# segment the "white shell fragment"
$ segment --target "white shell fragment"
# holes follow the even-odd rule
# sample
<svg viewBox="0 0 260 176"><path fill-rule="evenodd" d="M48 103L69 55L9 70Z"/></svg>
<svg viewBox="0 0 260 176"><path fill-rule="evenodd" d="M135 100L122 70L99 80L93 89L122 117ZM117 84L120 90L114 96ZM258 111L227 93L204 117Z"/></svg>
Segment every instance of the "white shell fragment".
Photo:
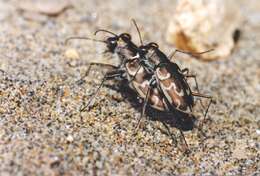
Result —
<svg viewBox="0 0 260 176"><path fill-rule="evenodd" d="M233 48L239 36L239 30L242 21L239 7L236 5L236 1L232 0L225 1L215 0L180 0L176 8L176 12L173 19L170 23L167 34L167 41L171 43L175 44L178 49L187 50L193 52L200 52L209 50L214 48L214 51L204 54L200 55L199 57L205 60L212 60L217 59L224 58L231 54Z"/></svg>
<svg viewBox="0 0 260 176"><path fill-rule="evenodd" d="M77 51L77 50L70 48L71 49L67 49L65 52L65 54L66 58L71 59L79 59L80 57Z"/></svg>

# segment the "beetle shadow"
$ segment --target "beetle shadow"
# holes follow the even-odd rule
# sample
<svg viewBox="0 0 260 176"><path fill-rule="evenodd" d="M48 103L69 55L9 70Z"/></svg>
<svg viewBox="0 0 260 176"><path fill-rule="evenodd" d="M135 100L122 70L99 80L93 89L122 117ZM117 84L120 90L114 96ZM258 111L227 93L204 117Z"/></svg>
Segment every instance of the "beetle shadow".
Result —
<svg viewBox="0 0 260 176"><path fill-rule="evenodd" d="M157 110L153 108L148 105L146 108L146 112L145 114L149 119L150 120L155 121L159 121L165 123L170 126L173 127L177 128L183 131L188 131L193 129L194 128L196 124L196 120L195 116L184 113L176 110L165 112ZM134 92L128 85L127 81L123 81L117 86L112 86L106 85L106 86L111 88L120 92L124 99L128 101L131 105L141 113L143 104L142 103L138 97L137 93Z"/></svg>

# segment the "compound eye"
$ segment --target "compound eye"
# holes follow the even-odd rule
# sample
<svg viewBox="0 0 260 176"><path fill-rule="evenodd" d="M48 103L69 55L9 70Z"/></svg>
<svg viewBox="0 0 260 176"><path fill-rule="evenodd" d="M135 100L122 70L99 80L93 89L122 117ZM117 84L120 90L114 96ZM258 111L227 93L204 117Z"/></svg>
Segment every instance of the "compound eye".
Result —
<svg viewBox="0 0 260 176"><path fill-rule="evenodd" d="M113 44L117 43L117 38L115 37L109 37L107 40L108 42Z"/></svg>
<svg viewBox="0 0 260 176"><path fill-rule="evenodd" d="M150 45L155 48L159 48L158 44L156 43L151 43Z"/></svg>
<svg viewBox="0 0 260 176"><path fill-rule="evenodd" d="M130 34L125 33L124 32L121 36L123 40L129 40L127 41L131 40L131 38Z"/></svg>

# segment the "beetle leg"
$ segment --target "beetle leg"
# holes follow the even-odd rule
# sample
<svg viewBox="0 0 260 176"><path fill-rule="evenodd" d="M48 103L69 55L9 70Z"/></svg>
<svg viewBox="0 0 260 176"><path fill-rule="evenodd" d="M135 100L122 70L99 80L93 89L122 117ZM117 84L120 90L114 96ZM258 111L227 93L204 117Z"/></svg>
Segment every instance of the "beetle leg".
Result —
<svg viewBox="0 0 260 176"><path fill-rule="evenodd" d="M139 128L141 120L144 115L148 101L148 99L150 95L150 93L151 87L149 86L147 91L146 94L144 102L142 107L142 111L141 115L138 120L138 122L135 128L135 132L136 134L136 130Z"/></svg>
<svg viewBox="0 0 260 176"><path fill-rule="evenodd" d="M175 147L177 147L178 141L176 140L176 136L172 133L171 132L169 127L166 123L162 121L162 123L165 127L167 130L168 135L170 136L172 140L175 144Z"/></svg>
<svg viewBox="0 0 260 176"><path fill-rule="evenodd" d="M91 97L85 106L80 110L81 112L86 110L90 105L96 96L102 86L104 85L105 81L112 79L116 77L118 77L122 75L122 72L119 72L122 70L115 70L117 71L106 73L105 75L98 87L95 92Z"/></svg>
<svg viewBox="0 0 260 176"><path fill-rule="evenodd" d="M215 49L210 49L206 51L200 52L192 52L186 51L176 49L167 57L171 60L173 56L174 58L174 56L177 52L189 55L195 57L193 56L197 57L199 55L207 53L212 51Z"/></svg>
<svg viewBox="0 0 260 176"><path fill-rule="evenodd" d="M185 137L182 130L180 128L179 130L181 135L184 142L185 148L184 153L188 154L190 151Z"/></svg>
<svg viewBox="0 0 260 176"><path fill-rule="evenodd" d="M213 97L211 96L206 95L198 93L192 92L192 95L195 96L205 98L210 100L210 101L207 107L205 112L204 113L204 117L203 121L205 121L206 117L207 114L210 106L213 100Z"/></svg>
<svg viewBox="0 0 260 176"><path fill-rule="evenodd" d="M182 72L186 72L188 73L183 75L187 78L193 78L194 82L195 82L195 86L198 93L200 93L199 87L198 84L196 77L196 75L189 75L188 72L189 74L189 70L190 69L186 68L182 70ZM199 99L200 105L201 105L204 110L205 108L205 106L203 104L201 99Z"/></svg>
<svg viewBox="0 0 260 176"><path fill-rule="evenodd" d="M199 92L199 87L197 82L196 75L192 75L194 74L190 75L189 73L189 69L187 68L182 69L181 71L186 78L193 78L195 82L196 88L199 94L200 90Z"/></svg>
<svg viewBox="0 0 260 176"><path fill-rule="evenodd" d="M171 132L169 127L166 123L162 121L162 123L165 127L167 130L168 135L170 136L172 141L174 142L176 148L177 147L181 152L188 153L189 153L189 148L184 135L181 129L179 129L181 134L181 136L183 140L185 145L185 149L184 150L178 147L178 142L175 135L172 133Z"/></svg>
<svg viewBox="0 0 260 176"><path fill-rule="evenodd" d="M176 49L171 53L169 54L171 55L168 55L169 60L171 60L173 57L175 59L174 55L177 53L177 49Z"/></svg>
<svg viewBox="0 0 260 176"><path fill-rule="evenodd" d="M82 81L83 83L84 78L87 77L92 67L92 66L96 65L97 66L106 67L110 67L114 70L118 70L120 68L113 65L102 63L97 63L91 62L93 63L90 63L88 68L85 73L80 79L76 81L76 83L81 84Z"/></svg>
<svg viewBox="0 0 260 176"><path fill-rule="evenodd" d="M93 63L90 63L88 68L83 77L83 78L80 79L86 78L84 77L88 76L89 73L92 67L92 66L96 65L97 66L106 67L110 67L115 70L119 68L115 66L110 64L101 63L97 63L91 62Z"/></svg>

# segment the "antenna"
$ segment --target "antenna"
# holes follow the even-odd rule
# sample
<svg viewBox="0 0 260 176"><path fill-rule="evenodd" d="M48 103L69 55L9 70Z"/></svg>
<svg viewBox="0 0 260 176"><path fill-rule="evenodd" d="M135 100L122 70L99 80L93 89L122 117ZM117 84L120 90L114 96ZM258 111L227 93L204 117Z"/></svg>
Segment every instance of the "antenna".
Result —
<svg viewBox="0 0 260 176"><path fill-rule="evenodd" d="M109 33L117 37L118 36L114 33L110 31L104 29L100 29L96 31L95 31L94 35L95 35L99 32L104 32Z"/></svg>
<svg viewBox="0 0 260 176"><path fill-rule="evenodd" d="M71 40L75 39L88 40L92 40L92 41L106 43L105 41L101 40L94 39L86 37L80 37L76 36L74 37L70 37L65 40L65 45L67 45L67 43Z"/></svg>
<svg viewBox="0 0 260 176"><path fill-rule="evenodd" d="M134 19L131 19L137 30L139 37L139 39L142 46L143 44L143 43L140 31L136 22Z"/></svg>

